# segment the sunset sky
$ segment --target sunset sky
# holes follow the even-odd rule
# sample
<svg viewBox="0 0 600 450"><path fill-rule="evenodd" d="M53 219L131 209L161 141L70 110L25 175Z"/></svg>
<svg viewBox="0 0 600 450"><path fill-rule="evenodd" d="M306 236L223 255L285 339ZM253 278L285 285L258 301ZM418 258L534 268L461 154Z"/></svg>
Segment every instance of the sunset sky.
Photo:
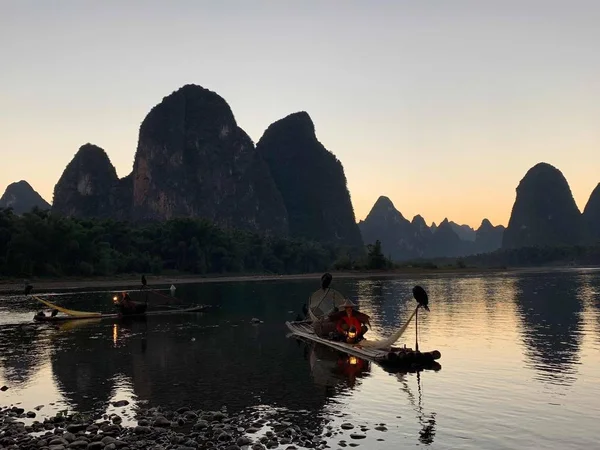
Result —
<svg viewBox="0 0 600 450"><path fill-rule="evenodd" d="M49 201L60 174L82 144L91 142L105 149L121 177L131 172L140 123L153 105L186 83L195 83L217 92L229 103L240 126L257 142L269 124L293 112L305 110L312 116L319 140L343 162L357 220L364 218L379 195L387 195L408 219L417 213L438 224L444 217L477 227L485 216L495 224L507 224L517 184L531 166L543 160L562 170L581 210L600 178L600 1L519 0L343 1L191 1L54 1L0 0L0 155L0 192L10 183L24 178Z"/></svg>

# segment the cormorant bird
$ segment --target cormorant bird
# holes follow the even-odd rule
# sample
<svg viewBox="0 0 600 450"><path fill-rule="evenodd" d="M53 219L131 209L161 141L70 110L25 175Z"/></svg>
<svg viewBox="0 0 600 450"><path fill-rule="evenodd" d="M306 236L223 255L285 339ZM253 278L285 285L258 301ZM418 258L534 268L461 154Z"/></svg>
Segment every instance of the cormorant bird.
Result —
<svg viewBox="0 0 600 450"><path fill-rule="evenodd" d="M53 309L51 315L51 317L55 317L58 313L59 311L57 309Z"/></svg>
<svg viewBox="0 0 600 450"><path fill-rule="evenodd" d="M330 285L332 280L332 276L331 274L327 272L328 273L324 273L321 278L321 286L323 290L326 290L329 286Z"/></svg>
<svg viewBox="0 0 600 450"><path fill-rule="evenodd" d="M30 284L27 284L24 290L24 295L26 295L26 296L30 294L33 288L34 287Z"/></svg>
<svg viewBox="0 0 600 450"><path fill-rule="evenodd" d="M147 285L147 281L145 275L142 275L141 280L143 286L146 287Z"/></svg>
<svg viewBox="0 0 600 450"><path fill-rule="evenodd" d="M428 306L428 296L426 292L423 287L416 285L418 286L414 286L413 291L413 295L419 306L419 307L423 307L425 310L430 311L430 310Z"/></svg>

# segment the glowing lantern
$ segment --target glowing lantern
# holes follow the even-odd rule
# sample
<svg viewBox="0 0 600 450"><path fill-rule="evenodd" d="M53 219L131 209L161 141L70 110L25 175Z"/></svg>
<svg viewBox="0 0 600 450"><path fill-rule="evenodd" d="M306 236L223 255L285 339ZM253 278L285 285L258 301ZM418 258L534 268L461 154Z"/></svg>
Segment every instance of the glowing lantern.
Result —
<svg viewBox="0 0 600 450"><path fill-rule="evenodd" d="M352 343L356 341L357 335L356 329L353 327L348 331L347 336L347 341L348 343Z"/></svg>
<svg viewBox="0 0 600 450"><path fill-rule="evenodd" d="M357 358L354 356L350 356L348 361L350 365L356 365L358 362Z"/></svg>

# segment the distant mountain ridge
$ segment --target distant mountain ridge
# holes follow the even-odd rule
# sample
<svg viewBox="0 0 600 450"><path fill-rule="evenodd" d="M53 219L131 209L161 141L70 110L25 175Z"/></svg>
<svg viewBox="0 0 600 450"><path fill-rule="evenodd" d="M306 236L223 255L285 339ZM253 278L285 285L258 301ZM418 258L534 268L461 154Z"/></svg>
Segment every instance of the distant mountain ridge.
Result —
<svg viewBox="0 0 600 450"><path fill-rule="evenodd" d="M120 194L119 186L121 182L118 177L116 170L105 151L101 147L88 143L79 148L74 157L64 170L54 189L52 212L62 216L106 218L124 218L124 211L117 211Z"/></svg>
<svg viewBox="0 0 600 450"><path fill-rule="evenodd" d="M600 182L598 184L591 194L582 214L585 237L587 242L600 242Z"/></svg>
<svg viewBox="0 0 600 450"><path fill-rule="evenodd" d="M356 222L342 163L319 142L316 136L314 124L308 113L302 111L290 115L270 125L256 145L256 151L266 163L281 195L288 214L290 232L292 236L323 242L329 242L352 247L362 247L363 243L361 234Z"/></svg>
<svg viewBox="0 0 600 450"><path fill-rule="evenodd" d="M568 183L561 171L549 164L541 162L530 168L520 182L516 190L516 198L512 210L508 226L503 237L502 248L506 249L533 246L575 245L584 243L586 239L582 215L577 207Z"/></svg>
<svg viewBox="0 0 600 450"><path fill-rule="evenodd" d="M417 218L413 219L414 225L402 216L388 197L380 196L365 219L358 223L365 244L373 244L376 240L380 240L382 244L382 249L386 255L390 255L394 259L405 259L423 257L423 247L415 244L419 241L418 237L423 230L424 221L421 223Z"/></svg>
<svg viewBox="0 0 600 450"><path fill-rule="evenodd" d="M582 214L577 207L567 181L562 173L552 165L541 162L529 169L519 184L508 227L492 225L488 219L484 219L477 230L445 219L438 225L434 223L428 227L422 216L416 216L410 224L394 206L389 198L380 196L366 218L359 224L365 243L372 243L376 240L381 240L383 252L399 262L417 258L458 257L481 253L489 253L501 249L569 245L584 245L600 243L600 183L594 188Z"/></svg>
<svg viewBox="0 0 600 450"><path fill-rule="evenodd" d="M449 224L461 240L474 242L476 238L476 230L469 226L464 224L460 225L450 220Z"/></svg>
<svg viewBox="0 0 600 450"><path fill-rule="evenodd" d="M496 250L500 248L504 226L494 227L486 218L477 231L466 225L459 225L446 219L438 225L427 226L426 222L421 215L416 215L410 223L397 209L388 197L380 196L365 219L358 222L365 244L371 244L378 240L382 243L382 251L396 261L406 261L419 258L456 257Z"/></svg>
<svg viewBox="0 0 600 450"><path fill-rule="evenodd" d="M177 217L194 217L208 220L224 228L234 228L268 235L297 237L363 249L363 242L356 221L341 162L317 140L312 120L306 112L294 113L270 125L256 146L244 130L239 127L228 103L216 93L200 86L188 84L173 92L152 108L141 123L132 172L120 180L105 151L96 145L86 144L79 149L55 186L52 213L64 216L86 218L108 218L138 222L161 221Z"/></svg>
<svg viewBox="0 0 600 450"><path fill-rule="evenodd" d="M52 206L38 194L28 182L23 180L9 184L4 193L0 199L0 208L12 208L14 213L20 215L29 212L36 207L42 210L49 210Z"/></svg>
<svg viewBox="0 0 600 450"><path fill-rule="evenodd" d="M273 236L300 238L347 247L362 247L380 240L385 254L402 261L418 258L455 257L520 247L570 245L600 242L600 183L592 192L583 212L579 211L564 175L549 163L541 162L529 169L518 185L508 227L495 226L484 218L477 229L445 218L441 223L428 225L423 216L417 215L410 220L399 211L388 197L379 197L366 218L357 224L342 162L318 140L312 119L306 111L293 113L269 125L256 145L238 124L228 103L216 93L198 85L188 84L166 96L150 110L141 123L132 172L120 179L105 150L89 142L81 146L63 172L54 189L52 207L26 181L10 184L0 201L0 207L12 207L17 215L35 208L50 209L52 214L69 217L115 219L135 222L162 221L177 217L188 217L208 220L223 228L233 228Z"/></svg>

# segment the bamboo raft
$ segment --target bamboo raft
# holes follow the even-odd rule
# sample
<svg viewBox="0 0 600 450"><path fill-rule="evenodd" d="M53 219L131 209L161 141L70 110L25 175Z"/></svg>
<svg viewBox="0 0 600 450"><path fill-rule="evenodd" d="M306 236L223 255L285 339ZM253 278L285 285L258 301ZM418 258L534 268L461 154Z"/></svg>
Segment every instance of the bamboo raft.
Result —
<svg viewBox="0 0 600 450"><path fill-rule="evenodd" d="M422 352L408 348L400 348L391 346L385 349L373 347L369 345L369 341L363 341L356 344L350 344L345 342L335 341L320 337L316 334L311 321L297 321L291 322L287 321L286 325L295 336L313 341L330 347L340 351L354 356L381 364L383 366L397 368L405 368L413 370L438 370L442 367L436 361L441 357L441 353L436 350L428 352Z"/></svg>
<svg viewBox="0 0 600 450"><path fill-rule="evenodd" d="M341 293L329 287L332 278L331 274L327 273L322 276L322 286L309 297L308 305L304 305L305 318L286 322L287 326L295 336L316 342L357 357L378 363L385 368L405 368L411 370L429 369L438 370L442 367L436 362L441 356L440 351L420 352L418 345L418 313L421 308L429 312L429 299L425 290L420 286L414 286L412 293L418 305L405 323L387 337L379 340L372 340L364 339L356 343L346 342L324 338L327 332L323 332L323 325L334 323L344 316L344 309L351 308L360 322L370 324L368 315L354 309L354 303L345 298ZM414 317L415 323L415 349L394 347L394 345L406 330ZM319 333L315 330L315 326L321 329Z"/></svg>

